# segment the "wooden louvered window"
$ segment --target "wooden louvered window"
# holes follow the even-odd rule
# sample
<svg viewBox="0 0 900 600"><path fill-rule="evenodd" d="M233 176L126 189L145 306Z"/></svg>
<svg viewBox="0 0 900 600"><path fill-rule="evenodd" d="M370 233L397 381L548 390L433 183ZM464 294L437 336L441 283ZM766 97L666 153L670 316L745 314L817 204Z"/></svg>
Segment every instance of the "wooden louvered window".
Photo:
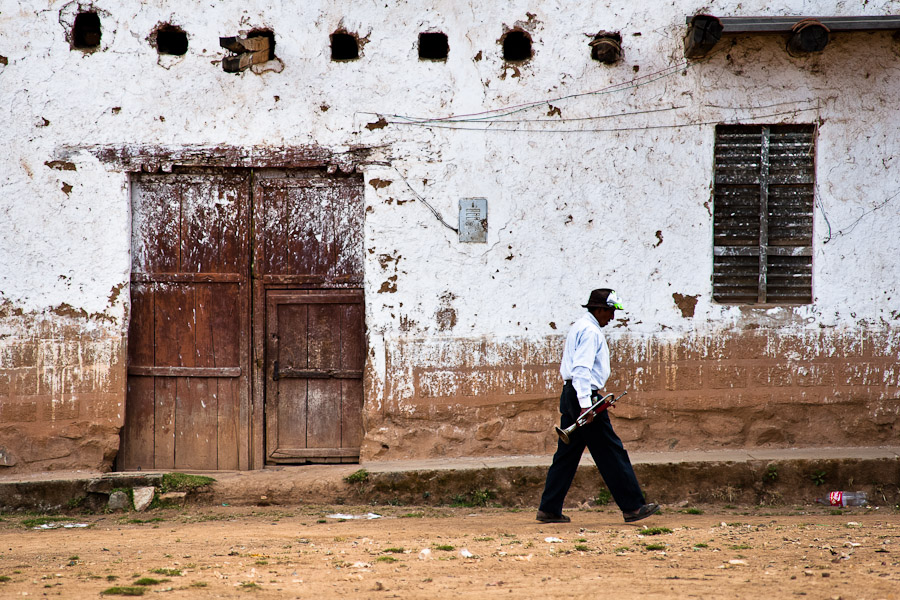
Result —
<svg viewBox="0 0 900 600"><path fill-rule="evenodd" d="M736 304L806 304L812 302L812 234L815 173L814 138L815 128L811 125L721 125L716 128L715 159L713 296L716 302Z"/></svg>

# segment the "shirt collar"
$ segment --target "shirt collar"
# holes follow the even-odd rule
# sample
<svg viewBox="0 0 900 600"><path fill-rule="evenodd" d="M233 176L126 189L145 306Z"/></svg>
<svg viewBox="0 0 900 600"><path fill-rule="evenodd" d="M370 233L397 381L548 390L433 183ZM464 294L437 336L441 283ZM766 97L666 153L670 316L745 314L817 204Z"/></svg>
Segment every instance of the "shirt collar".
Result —
<svg viewBox="0 0 900 600"><path fill-rule="evenodd" d="M588 320L589 318L589 322L596 326L599 330L600 329L600 325L596 318L594 316L589 310L585 315Z"/></svg>

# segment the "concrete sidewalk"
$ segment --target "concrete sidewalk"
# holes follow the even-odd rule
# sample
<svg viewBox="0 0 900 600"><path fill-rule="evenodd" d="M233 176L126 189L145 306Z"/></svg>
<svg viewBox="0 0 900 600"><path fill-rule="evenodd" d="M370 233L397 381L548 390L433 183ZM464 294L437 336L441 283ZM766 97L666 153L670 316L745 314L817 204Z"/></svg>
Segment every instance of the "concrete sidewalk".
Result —
<svg viewBox="0 0 900 600"><path fill-rule="evenodd" d="M256 471L189 472L214 478L216 483L188 492L184 501L192 505L391 504L426 505L453 504L491 504L527 508L536 507L551 455L456 458L327 465L279 466ZM872 503L895 506L900 500L900 446L895 447L859 448L735 449L712 451L630 452L636 472L648 499L666 503L697 503L802 504L826 495L831 489L867 490ZM0 511L51 511L100 506L113 490L149 486L160 488L164 472L92 473L75 471L0 478ZM587 452L567 500L571 506L602 499L603 485Z"/></svg>
<svg viewBox="0 0 900 600"><path fill-rule="evenodd" d="M648 452L628 451L633 465L680 463L707 463L831 459L900 459L900 446L871 448L806 448L784 449L730 449L711 451L698 451ZM404 461L369 462L360 466L373 473L425 470L430 470L526 467L550 467L552 455L521 456L441 459L428 459ZM581 462L581 466L593 466L593 461L586 451Z"/></svg>

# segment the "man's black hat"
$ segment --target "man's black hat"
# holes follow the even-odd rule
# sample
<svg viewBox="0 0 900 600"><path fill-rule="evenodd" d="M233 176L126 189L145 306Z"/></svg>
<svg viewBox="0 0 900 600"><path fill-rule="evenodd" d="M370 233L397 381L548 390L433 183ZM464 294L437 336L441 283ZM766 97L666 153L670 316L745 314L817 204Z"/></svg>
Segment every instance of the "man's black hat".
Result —
<svg viewBox="0 0 900 600"><path fill-rule="evenodd" d="M594 308L611 308L615 310L623 310L624 308L619 297L614 290L607 288L601 288L592 290L587 304L581 306L589 309Z"/></svg>

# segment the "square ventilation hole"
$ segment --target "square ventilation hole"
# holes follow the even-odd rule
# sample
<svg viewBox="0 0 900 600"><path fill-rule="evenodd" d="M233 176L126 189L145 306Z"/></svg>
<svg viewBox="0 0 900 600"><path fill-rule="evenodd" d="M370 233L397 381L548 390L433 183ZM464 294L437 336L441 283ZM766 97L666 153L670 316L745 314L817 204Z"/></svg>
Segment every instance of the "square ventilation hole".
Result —
<svg viewBox="0 0 900 600"><path fill-rule="evenodd" d="M443 61L447 59L449 50L448 39L446 34L438 32L419 33L418 50L420 60Z"/></svg>

